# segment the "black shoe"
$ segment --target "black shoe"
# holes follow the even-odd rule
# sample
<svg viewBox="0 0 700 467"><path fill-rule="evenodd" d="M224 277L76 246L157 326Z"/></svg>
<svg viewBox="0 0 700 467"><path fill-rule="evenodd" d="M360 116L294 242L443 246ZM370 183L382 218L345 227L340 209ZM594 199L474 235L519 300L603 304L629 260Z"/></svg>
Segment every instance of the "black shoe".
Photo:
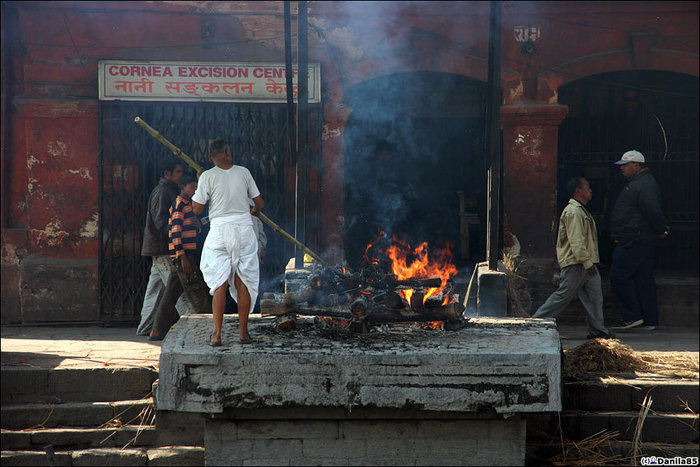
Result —
<svg viewBox="0 0 700 467"><path fill-rule="evenodd" d="M595 339L600 338L607 339L611 339L615 338L615 334L611 332L606 333L601 331L593 333L589 333L587 336L587 339Z"/></svg>
<svg viewBox="0 0 700 467"><path fill-rule="evenodd" d="M618 330L626 330L634 328L641 326L644 322L642 318L637 320L621 321L619 325L611 327L611 329Z"/></svg>

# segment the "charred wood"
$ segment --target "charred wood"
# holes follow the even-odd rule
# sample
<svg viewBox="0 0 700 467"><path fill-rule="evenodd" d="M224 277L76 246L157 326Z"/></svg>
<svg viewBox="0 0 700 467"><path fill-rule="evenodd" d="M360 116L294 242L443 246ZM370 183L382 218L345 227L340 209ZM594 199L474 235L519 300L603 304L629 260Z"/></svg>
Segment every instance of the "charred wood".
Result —
<svg viewBox="0 0 700 467"><path fill-rule="evenodd" d="M416 313L406 309L401 311L389 309L385 307L378 307L370 312L367 316L366 321L369 324L375 324L397 322L408 322L447 321L461 321L464 308L461 304L454 302L438 308L428 309L423 313Z"/></svg>
<svg viewBox="0 0 700 467"><path fill-rule="evenodd" d="M408 302L398 293L394 291L390 291L385 294L384 303L387 308L393 309L397 309L404 308L408 306Z"/></svg>
<svg viewBox="0 0 700 467"><path fill-rule="evenodd" d="M417 313L425 313L426 310L424 304L425 290L415 290L411 296L410 301L410 306L413 311Z"/></svg>

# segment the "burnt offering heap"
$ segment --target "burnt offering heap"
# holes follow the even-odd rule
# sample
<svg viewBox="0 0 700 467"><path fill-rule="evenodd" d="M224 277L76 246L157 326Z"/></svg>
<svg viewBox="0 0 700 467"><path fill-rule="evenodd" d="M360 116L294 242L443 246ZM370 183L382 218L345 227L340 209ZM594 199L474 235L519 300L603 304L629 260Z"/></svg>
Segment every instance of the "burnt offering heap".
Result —
<svg viewBox="0 0 700 467"><path fill-rule="evenodd" d="M350 330L366 333L368 326L396 322L430 322L445 321L445 329L456 329L462 325L464 308L453 291L454 287L452 281L441 287L441 278L418 279L398 279L394 274L382 274L375 268L368 268L356 273L339 273L327 267L316 271L300 270L287 270L284 294L265 294L261 301L261 313L287 318L278 320L278 324L287 323L297 315L303 315L338 318L350 321ZM439 289L440 293L429 295L432 289Z"/></svg>
<svg viewBox="0 0 700 467"><path fill-rule="evenodd" d="M367 332L369 326L388 323L409 322L444 322L444 330L458 330L464 323L464 308L454 290L454 284L450 279L458 270L441 255L442 262L429 262L427 252L427 243L411 251L409 245L393 245L387 249L382 259L366 260L366 266L355 272L343 268L317 267L313 264L305 264L304 268L294 269L291 261L285 273L285 294L265 294L261 301L261 313L279 317L277 324L279 330L293 328L293 320L299 315L335 318L348 321L350 329L356 332ZM368 254L372 247L371 243L367 248Z"/></svg>

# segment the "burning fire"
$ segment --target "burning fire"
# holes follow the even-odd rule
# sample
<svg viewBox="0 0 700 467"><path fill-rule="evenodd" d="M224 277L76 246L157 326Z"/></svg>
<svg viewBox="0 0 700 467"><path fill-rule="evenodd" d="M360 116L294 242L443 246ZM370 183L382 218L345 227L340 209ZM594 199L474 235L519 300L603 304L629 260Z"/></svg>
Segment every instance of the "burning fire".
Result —
<svg viewBox="0 0 700 467"><path fill-rule="evenodd" d="M443 330L444 326L444 322L440 321L432 321L430 322L424 323L422 326L423 329L436 330Z"/></svg>
<svg viewBox="0 0 700 467"><path fill-rule="evenodd" d="M407 243L399 241L394 237L394 244L387 248L386 253L391 261L392 272L401 280L413 278L434 278L438 277L442 280L440 287L429 288L423 299L423 304L429 297L437 295L443 289L450 278L458 273L457 269L452 263L452 254L450 250L451 245L449 243L446 248L435 251L432 255L432 261L428 256L428 243L424 242L414 249ZM414 290L401 290L402 295L409 303ZM445 297L443 305L447 304L449 299ZM410 258L415 258L412 262L408 263Z"/></svg>

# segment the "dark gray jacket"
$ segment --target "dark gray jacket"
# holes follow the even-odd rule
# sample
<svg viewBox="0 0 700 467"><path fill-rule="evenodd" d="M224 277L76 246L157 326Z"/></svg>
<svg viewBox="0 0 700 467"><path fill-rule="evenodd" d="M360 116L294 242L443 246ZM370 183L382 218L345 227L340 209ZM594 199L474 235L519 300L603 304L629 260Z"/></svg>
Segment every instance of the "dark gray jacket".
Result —
<svg viewBox="0 0 700 467"><path fill-rule="evenodd" d="M662 206L659 186L649 170L645 170L628 180L617 200L611 216L611 235L613 239L621 238L639 240L646 243L653 243L658 236L664 232L667 224L662 211Z"/></svg>
<svg viewBox="0 0 700 467"><path fill-rule="evenodd" d="M168 231L169 229L169 210L179 193L179 189L178 185L163 178L161 178L158 185L154 189L151 194L149 200L141 254L143 256L152 256L169 255L168 245L169 241Z"/></svg>

